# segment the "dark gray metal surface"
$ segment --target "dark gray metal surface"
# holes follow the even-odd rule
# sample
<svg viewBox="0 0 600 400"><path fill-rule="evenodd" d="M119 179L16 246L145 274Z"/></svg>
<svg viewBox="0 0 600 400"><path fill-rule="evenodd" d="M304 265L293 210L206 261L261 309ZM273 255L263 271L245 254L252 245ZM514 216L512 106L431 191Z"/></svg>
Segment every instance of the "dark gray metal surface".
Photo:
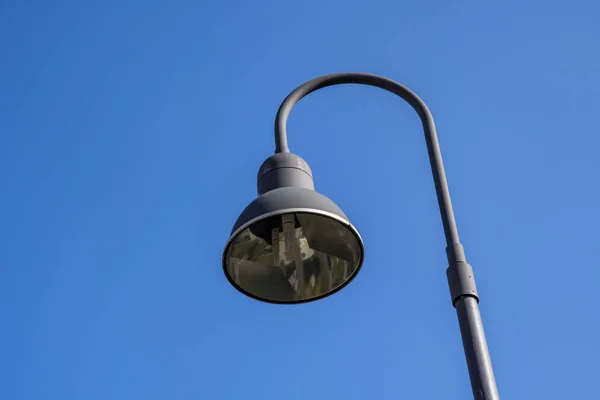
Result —
<svg viewBox="0 0 600 400"><path fill-rule="evenodd" d="M292 209L297 210L317 210L332 214L348 222L348 218L334 202L325 196L313 190L300 187L293 187L289 186L271 190L264 194L258 197L244 209L234 225L232 230L232 234L245 224L254 219L266 215Z"/></svg>
<svg viewBox="0 0 600 400"><path fill-rule="evenodd" d="M472 270L468 264L460 241L453 211L439 144L433 118L425 103L410 89L388 78L366 73L339 73L320 77L304 83L288 95L279 108L275 121L275 131L276 153L289 153L286 129L287 118L295 104L305 96L321 88L342 84L362 84L382 88L401 97L413 107L419 116L422 123L439 206L446 240L449 265L447 273L453 303L457 311L474 398L478 400L500 400L493 372L478 305L478 297Z"/></svg>
<svg viewBox="0 0 600 400"><path fill-rule="evenodd" d="M455 305L458 300L463 297L474 297L478 302L478 295L474 279L472 267L468 264L463 262L456 262L450 267L448 267L446 272L451 296L452 304Z"/></svg>
<svg viewBox="0 0 600 400"><path fill-rule="evenodd" d="M300 157L291 153L276 153L263 162L257 175L257 182L258 194L261 195L271 190L283 187L294 186L314 190L314 186L311 169L306 162Z"/></svg>
<svg viewBox="0 0 600 400"><path fill-rule="evenodd" d="M460 327L464 350L466 357L474 399L496 400L500 399L489 354L477 299L472 297L461 297L456 303L456 310L458 317Z"/></svg>

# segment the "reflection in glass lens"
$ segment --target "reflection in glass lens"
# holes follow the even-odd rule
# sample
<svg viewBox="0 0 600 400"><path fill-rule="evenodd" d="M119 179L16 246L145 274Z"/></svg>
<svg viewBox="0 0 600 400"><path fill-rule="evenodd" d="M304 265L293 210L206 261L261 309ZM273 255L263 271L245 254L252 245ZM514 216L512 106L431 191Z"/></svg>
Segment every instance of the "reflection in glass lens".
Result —
<svg viewBox="0 0 600 400"><path fill-rule="evenodd" d="M233 281L246 291L256 296L275 301L296 301L317 297L330 291L341 285L355 273L362 256L359 241L349 228L336 220L321 215L304 213L278 215L259 221L239 233L230 245L226 257L227 272Z"/></svg>

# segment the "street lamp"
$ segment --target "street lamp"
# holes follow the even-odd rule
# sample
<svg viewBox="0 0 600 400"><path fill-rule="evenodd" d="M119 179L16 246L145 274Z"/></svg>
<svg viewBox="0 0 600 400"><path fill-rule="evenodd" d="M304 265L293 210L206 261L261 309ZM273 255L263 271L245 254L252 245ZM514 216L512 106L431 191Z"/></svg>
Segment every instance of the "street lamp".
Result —
<svg viewBox="0 0 600 400"><path fill-rule="evenodd" d="M226 277L234 287L246 295L266 302L291 304L312 301L330 295L347 285L360 270L364 257L364 246L359 234L342 211L328 198L314 191L312 173L307 163L298 156L290 153L287 143L286 122L293 106L309 93L328 86L353 83L379 87L400 96L414 108L422 122L447 245L446 250L449 266L446 271L452 303L456 309L474 397L477 400L500 400L496 384L478 305L479 299L471 266L467 263L463 247L460 243L433 118L425 103L412 91L399 83L380 76L363 73L339 73L320 77L304 83L288 95L279 108L275 122L276 152L260 166L257 178L258 196L240 215L233 228L223 254L223 267Z"/></svg>

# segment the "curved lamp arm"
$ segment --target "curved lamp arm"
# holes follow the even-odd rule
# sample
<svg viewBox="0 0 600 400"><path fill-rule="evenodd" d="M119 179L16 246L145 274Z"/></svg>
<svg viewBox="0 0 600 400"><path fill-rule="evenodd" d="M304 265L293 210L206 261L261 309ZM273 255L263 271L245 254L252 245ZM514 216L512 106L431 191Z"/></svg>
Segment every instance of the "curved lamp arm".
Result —
<svg viewBox="0 0 600 400"><path fill-rule="evenodd" d="M497 389L478 304L479 299L471 266L467 264L463 248L460 243L438 140L432 115L423 101L408 88L388 78L366 73L339 73L324 76L308 81L289 94L281 105L276 116L275 129L276 153L289 153L286 130L287 119L294 105L305 96L321 88L342 84L362 84L381 88L400 96L413 107L420 117L423 127L447 244L447 251L449 266L446 271L453 304L457 312L474 398L478 400L500 400Z"/></svg>
<svg viewBox="0 0 600 400"><path fill-rule="evenodd" d="M450 263L459 261L466 262L464 252L460 244L458 230L456 224L438 140L432 115L425 103L413 92L406 87L390 79L376 75L364 73L337 73L316 78L301 85L287 96L278 110L275 121L275 131L276 153L288 153L289 149L287 141L286 123L292 108L305 96L317 90L330 86L342 84L360 84L382 88L401 97L413 107L422 121L431 166L445 235Z"/></svg>

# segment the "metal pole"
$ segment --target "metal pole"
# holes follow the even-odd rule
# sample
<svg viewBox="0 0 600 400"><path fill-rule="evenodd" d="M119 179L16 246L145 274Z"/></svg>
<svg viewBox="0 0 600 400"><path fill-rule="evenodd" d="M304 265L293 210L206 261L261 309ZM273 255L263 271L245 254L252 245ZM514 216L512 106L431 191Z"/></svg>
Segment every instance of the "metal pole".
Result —
<svg viewBox="0 0 600 400"><path fill-rule="evenodd" d="M475 399L499 399L498 391L489 354L478 304L476 299L472 297L462 297L456 304L456 309L458 316L462 339L467 361L468 367L473 392Z"/></svg>
<svg viewBox="0 0 600 400"><path fill-rule="evenodd" d="M286 129L287 118L295 104L305 96L321 88L342 84L362 84L382 88L399 96L411 105L420 117L423 127L447 245L446 249L449 265L446 271L453 305L456 308L474 397L475 400L500 400L496 384L478 305L479 298L476 287L471 266L467 264L463 248L460 242L453 211L439 144L432 115L426 105L416 94L406 87L388 78L366 73L339 73L320 77L304 83L288 95L279 108L275 121L275 131L276 153L289 153Z"/></svg>

